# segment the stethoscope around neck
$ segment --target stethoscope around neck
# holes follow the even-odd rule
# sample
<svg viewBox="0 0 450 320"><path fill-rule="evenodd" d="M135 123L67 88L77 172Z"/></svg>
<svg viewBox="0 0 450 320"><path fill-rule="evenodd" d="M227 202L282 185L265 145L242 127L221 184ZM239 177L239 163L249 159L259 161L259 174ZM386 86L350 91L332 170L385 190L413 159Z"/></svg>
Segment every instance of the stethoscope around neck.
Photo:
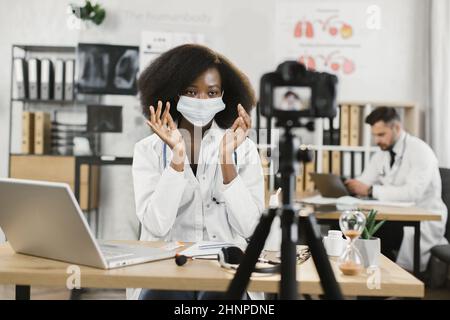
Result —
<svg viewBox="0 0 450 320"><path fill-rule="evenodd" d="M405 133L405 137L403 142L403 146L401 154L398 158L400 160L394 162L393 167L392 167L395 171L394 170L393 175L391 178L391 183L393 183L394 182L396 178L401 165L403 160L406 149L406 145L408 136L408 133ZM381 177L386 177L386 175L385 166L383 166L381 174ZM396 162L398 163L396 164L395 162ZM395 165L395 169L394 167Z"/></svg>
<svg viewBox="0 0 450 320"><path fill-rule="evenodd" d="M167 145L165 142L163 145L163 149L162 153L163 157L163 166L164 170L166 169L167 165ZM217 204L221 204L221 202L219 202L217 198L214 194L214 187L211 187L211 200ZM237 159L237 154L236 149L233 153L233 157L234 163L237 167L238 162ZM217 177L217 173L218 169L217 170L218 165L216 165L214 172L214 177L212 181L213 185L215 182Z"/></svg>
<svg viewBox="0 0 450 320"><path fill-rule="evenodd" d="M163 159L163 168L166 169L167 165L167 145L165 142L163 145L163 153L162 151ZM235 150L233 154L233 158L235 165L239 164L237 162L237 154ZM217 167L216 169L215 173L217 171Z"/></svg>

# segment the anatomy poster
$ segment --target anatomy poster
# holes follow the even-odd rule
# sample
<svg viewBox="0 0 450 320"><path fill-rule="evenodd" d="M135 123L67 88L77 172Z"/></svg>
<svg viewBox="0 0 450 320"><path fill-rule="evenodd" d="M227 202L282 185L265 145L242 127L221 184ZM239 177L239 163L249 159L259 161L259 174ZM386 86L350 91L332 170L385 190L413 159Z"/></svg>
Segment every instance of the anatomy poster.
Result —
<svg viewBox="0 0 450 320"><path fill-rule="evenodd" d="M367 4L358 5L353 2L347 4L340 2L338 6L328 2L306 2L301 1L293 3L277 3L276 18L276 55L277 63L287 60L294 60L304 63L309 69L332 73L341 77L355 75L364 64L361 60L364 43L365 21Z"/></svg>

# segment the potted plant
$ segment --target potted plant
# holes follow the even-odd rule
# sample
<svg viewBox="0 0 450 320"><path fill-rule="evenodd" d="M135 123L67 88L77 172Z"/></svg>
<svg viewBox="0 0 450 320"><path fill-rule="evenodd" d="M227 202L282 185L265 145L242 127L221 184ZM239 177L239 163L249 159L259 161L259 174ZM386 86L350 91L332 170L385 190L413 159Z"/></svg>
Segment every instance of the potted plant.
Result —
<svg viewBox="0 0 450 320"><path fill-rule="evenodd" d="M105 9L99 4L93 5L90 0L86 0L84 6L79 6L75 4L70 5L72 12L77 18L86 21L90 21L99 26L103 21L105 19L106 13Z"/></svg>
<svg viewBox="0 0 450 320"><path fill-rule="evenodd" d="M382 226L385 222L385 220L380 221L376 222L377 211L372 208L366 218L366 225L360 238L355 241L355 245L360 252L362 256L365 268L372 266L378 266L379 257L381 253L381 249L380 238L374 237L374 235Z"/></svg>

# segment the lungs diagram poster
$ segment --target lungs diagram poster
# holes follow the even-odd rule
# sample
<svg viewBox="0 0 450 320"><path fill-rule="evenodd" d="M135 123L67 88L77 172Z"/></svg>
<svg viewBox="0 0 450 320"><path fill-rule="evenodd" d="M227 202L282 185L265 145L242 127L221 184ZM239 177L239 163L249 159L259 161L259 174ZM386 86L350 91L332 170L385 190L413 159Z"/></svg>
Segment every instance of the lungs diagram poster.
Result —
<svg viewBox="0 0 450 320"><path fill-rule="evenodd" d="M364 33L366 29L366 15L367 4L363 4L339 2L338 5L329 2L309 1L296 1L298 2L278 3L276 7L276 55L277 63L287 60L294 60L304 63L309 69L332 73L340 77L346 77L356 75L365 62L360 59L364 45Z"/></svg>

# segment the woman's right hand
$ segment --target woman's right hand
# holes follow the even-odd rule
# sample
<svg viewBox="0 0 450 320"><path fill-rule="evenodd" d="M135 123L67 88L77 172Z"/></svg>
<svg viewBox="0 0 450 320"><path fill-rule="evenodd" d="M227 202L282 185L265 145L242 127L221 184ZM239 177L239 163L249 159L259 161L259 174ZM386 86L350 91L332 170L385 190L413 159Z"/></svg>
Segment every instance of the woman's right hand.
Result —
<svg viewBox="0 0 450 320"><path fill-rule="evenodd" d="M163 105L162 101L158 101L158 105L156 111L153 106L149 106L150 112L150 119L146 122L154 132L170 147L173 152L173 156L172 160L171 165L175 170L179 171L183 171L184 167L185 153L185 144L183 138L181 134L177 128L169 112L170 110L170 102L166 102L166 107L161 117L162 105Z"/></svg>

